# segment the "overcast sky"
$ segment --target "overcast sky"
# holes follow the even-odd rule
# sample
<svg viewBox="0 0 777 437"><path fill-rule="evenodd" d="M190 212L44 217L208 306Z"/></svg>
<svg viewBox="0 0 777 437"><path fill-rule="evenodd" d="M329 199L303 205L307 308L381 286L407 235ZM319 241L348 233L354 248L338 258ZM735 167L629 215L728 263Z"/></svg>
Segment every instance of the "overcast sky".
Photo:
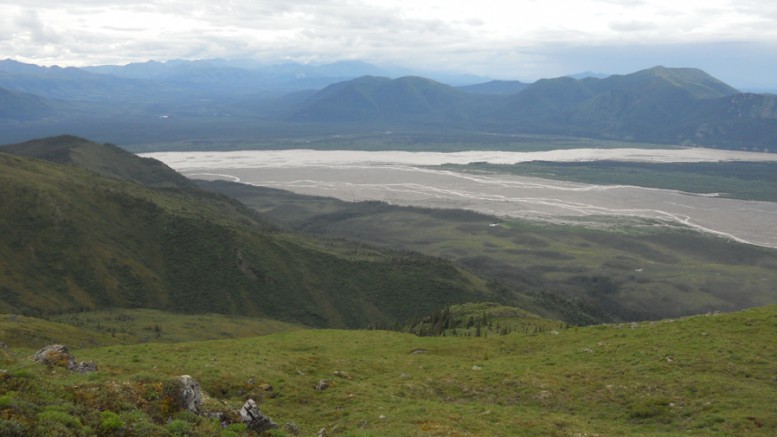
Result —
<svg viewBox="0 0 777 437"><path fill-rule="evenodd" d="M626 73L657 65L701 68L732 85L744 88L777 88L777 0L276 0L0 0L0 57L44 65L75 66L130 63L151 60L225 58L248 58L274 63L286 61L324 63L355 58L376 64L463 72L498 78L529 80L582 72Z"/></svg>

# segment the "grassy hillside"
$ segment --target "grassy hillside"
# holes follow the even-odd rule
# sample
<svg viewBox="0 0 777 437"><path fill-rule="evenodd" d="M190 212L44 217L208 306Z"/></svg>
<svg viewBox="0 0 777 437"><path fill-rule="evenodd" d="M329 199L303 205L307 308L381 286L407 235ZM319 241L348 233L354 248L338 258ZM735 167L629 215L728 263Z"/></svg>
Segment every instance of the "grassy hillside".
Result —
<svg viewBox="0 0 777 437"><path fill-rule="evenodd" d="M301 326L269 319L242 317L233 315L211 314L187 315L148 309L110 309L97 311L87 311L57 315L45 320L16 314L0 316L0 341L8 347L37 348L54 343L65 343L79 348L105 345L132 344L151 342L163 342L167 343L250 337L297 329Z"/></svg>
<svg viewBox="0 0 777 437"><path fill-rule="evenodd" d="M193 188L193 184L186 178L158 161L129 154L124 150L114 145L108 144L99 144L86 139L68 135L33 140L18 144L7 145L0 147L0 151L17 155L37 158L61 164L69 164L107 177L134 182L154 188Z"/></svg>
<svg viewBox="0 0 777 437"><path fill-rule="evenodd" d="M516 300L511 303L539 314L576 323L665 318L715 311L730 311L777 302L777 294L773 286L777 281L777 251L738 243L686 230L657 227L651 222L621 222L603 218L599 224L603 230L512 220L502 220L471 212L398 207L377 202L350 203L326 198L301 196L286 192L223 182L202 184L234 196L279 223L316 235L351 239L394 249L412 250L449 259L478 273L516 288L535 299Z"/></svg>
<svg viewBox="0 0 777 437"><path fill-rule="evenodd" d="M150 308L189 313L216 313L266 317L316 326L345 327L388 325L449 304L495 297L484 281L443 261L408 252L378 251L362 245L321 240L277 231L234 200L193 189L158 190L67 166L0 153L0 196L5 204L0 220L0 306L3 311L30 314L49 314L114 307Z"/></svg>
<svg viewBox="0 0 777 437"><path fill-rule="evenodd" d="M95 360L99 372L81 375L33 364L28 357L33 351L13 348L3 353L0 386L0 426L8 436L63 429L62 435L121 435L125 433L167 435L184 432L193 435L235 435L242 432L240 426L221 427L216 420L193 416L165 403L167 383L180 374L191 374L208 394L207 409L238 409L248 396L259 400L261 410L279 424L294 423L301 435L314 435L323 427L328 435L361 436L406 435L432 436L595 435L772 435L777 432L773 364L777 358L777 306L732 313L646 323L559 329L539 334L474 337L424 337L381 331L296 331L245 339L194 343L74 348L78 360ZM330 383L323 392L313 389L322 378ZM271 435L293 435L280 429Z"/></svg>

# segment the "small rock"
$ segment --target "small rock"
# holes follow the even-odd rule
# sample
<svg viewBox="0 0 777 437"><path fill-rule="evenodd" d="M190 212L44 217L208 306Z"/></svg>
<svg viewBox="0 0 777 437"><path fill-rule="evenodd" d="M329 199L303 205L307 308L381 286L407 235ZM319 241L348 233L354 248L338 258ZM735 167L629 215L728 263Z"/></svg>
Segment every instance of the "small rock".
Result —
<svg viewBox="0 0 777 437"><path fill-rule="evenodd" d="M384 415L380 415L379 418L381 420L385 420L386 418L386 416Z"/></svg>
<svg viewBox="0 0 777 437"><path fill-rule="evenodd" d="M267 392L272 392L273 390L273 386L267 383L263 383L259 385L259 388Z"/></svg>
<svg viewBox="0 0 777 437"><path fill-rule="evenodd" d="M186 409L195 414L199 414L199 409L202 403L202 394L199 383L195 379L188 375L183 375L178 377L182 385L181 398Z"/></svg>
<svg viewBox="0 0 777 437"><path fill-rule="evenodd" d="M240 410L239 415L240 413L241 421L250 429L258 433L261 433L279 427L268 417L263 415L260 411L256 402L252 399L248 399Z"/></svg>
<svg viewBox="0 0 777 437"><path fill-rule="evenodd" d="M333 374L334 376L345 379L351 379L350 375L347 374L347 373L340 371L337 371L333 372Z"/></svg>
<svg viewBox="0 0 777 437"><path fill-rule="evenodd" d="M327 435L327 433L326 428L321 428L317 434L317 437L326 437Z"/></svg>
<svg viewBox="0 0 777 437"><path fill-rule="evenodd" d="M415 349L411 351L410 354L423 354L427 353L427 350L423 349Z"/></svg>
<svg viewBox="0 0 777 437"><path fill-rule="evenodd" d="M477 365L473 365L472 370L475 371L479 371L483 369L481 367Z"/></svg>
<svg viewBox="0 0 777 437"><path fill-rule="evenodd" d="M62 367L74 372L81 373L96 371L96 364L92 362L78 362L69 352L67 346L58 344L54 344L45 347L36 352L33 357L33 360L43 365Z"/></svg>
<svg viewBox="0 0 777 437"><path fill-rule="evenodd" d="M299 436L300 431L299 427L294 423L292 422L288 422L283 425L282 430L286 432L295 436Z"/></svg>
<svg viewBox="0 0 777 437"><path fill-rule="evenodd" d="M551 397L552 395L553 394L549 391L545 390L541 391L535 396L536 399L541 400L547 399Z"/></svg>
<svg viewBox="0 0 777 437"><path fill-rule="evenodd" d="M226 413L219 411L215 411L213 412L209 412L204 416L211 419L219 420L218 421L223 424L228 423L229 419Z"/></svg>
<svg viewBox="0 0 777 437"><path fill-rule="evenodd" d="M75 362L72 367L69 367L70 370L74 372L79 373L93 372L97 370L95 362Z"/></svg>
<svg viewBox="0 0 777 437"><path fill-rule="evenodd" d="M316 384L315 389L315 390L320 391L326 390L330 386L330 382L326 380L322 379Z"/></svg>

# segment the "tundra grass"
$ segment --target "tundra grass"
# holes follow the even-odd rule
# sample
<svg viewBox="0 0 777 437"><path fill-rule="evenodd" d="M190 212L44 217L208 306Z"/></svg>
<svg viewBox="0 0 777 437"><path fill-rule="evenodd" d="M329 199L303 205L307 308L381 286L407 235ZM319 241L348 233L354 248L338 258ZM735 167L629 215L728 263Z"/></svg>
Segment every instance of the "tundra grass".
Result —
<svg viewBox="0 0 777 437"><path fill-rule="evenodd" d="M53 316L48 320L12 314L0 316L0 339L6 346L37 348L54 343L65 343L76 347L153 342L165 342L170 343L260 336L289 330L302 329L302 326L270 319L210 314L185 315L149 309L112 309L97 311L87 311Z"/></svg>
<svg viewBox="0 0 777 437"><path fill-rule="evenodd" d="M121 417L144 414L147 422L159 428L159 414L145 412L142 405L115 403L116 387L126 387L127 392L144 381L190 373L210 396L209 404L238 408L248 396L259 400L261 411L280 424L293 421L303 435L313 435L325 427L329 435L376 436L651 435L772 435L777 432L775 370L777 359L777 307L772 306L730 314L713 314L683 319L562 329L545 333L481 337L423 337L384 331L299 330L252 338L176 344L150 344L76 349L77 358L96 361L97 374L75 375L39 367L28 360L29 350L12 350L6 353L0 413L9 422L39 424L41 411L64 410L83 427L97 430L99 420L81 410L85 392L101 386L106 393L89 399L90 405L113 405L104 409ZM212 424L190 419L192 435L213 433ZM320 392L314 388L320 380L327 380L330 387ZM61 398L48 397L48 392L60 394Z"/></svg>

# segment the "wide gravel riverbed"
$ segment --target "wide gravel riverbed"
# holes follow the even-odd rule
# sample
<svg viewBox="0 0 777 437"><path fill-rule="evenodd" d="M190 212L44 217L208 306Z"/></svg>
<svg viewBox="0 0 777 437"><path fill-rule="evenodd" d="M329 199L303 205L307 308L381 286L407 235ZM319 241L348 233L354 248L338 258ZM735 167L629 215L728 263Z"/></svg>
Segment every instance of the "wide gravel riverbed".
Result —
<svg viewBox="0 0 777 437"><path fill-rule="evenodd" d="M162 161L188 177L206 179L223 179L255 185L284 189L303 194L328 196L350 201L380 200L399 205L470 209L499 216L579 223L594 226L623 219L687 226L702 231L761 246L777 247L777 203L735 200L716 197L714 193L702 195L676 191L625 186L583 184L511 175L462 173L423 167L431 165L477 162L508 163L542 160L552 161L611 160L665 162L690 162L732 160L755 161L777 161L777 155L702 149L652 150L630 149L574 149L543 152L461 152L455 153L286 150L215 152L164 152L144 154Z"/></svg>

